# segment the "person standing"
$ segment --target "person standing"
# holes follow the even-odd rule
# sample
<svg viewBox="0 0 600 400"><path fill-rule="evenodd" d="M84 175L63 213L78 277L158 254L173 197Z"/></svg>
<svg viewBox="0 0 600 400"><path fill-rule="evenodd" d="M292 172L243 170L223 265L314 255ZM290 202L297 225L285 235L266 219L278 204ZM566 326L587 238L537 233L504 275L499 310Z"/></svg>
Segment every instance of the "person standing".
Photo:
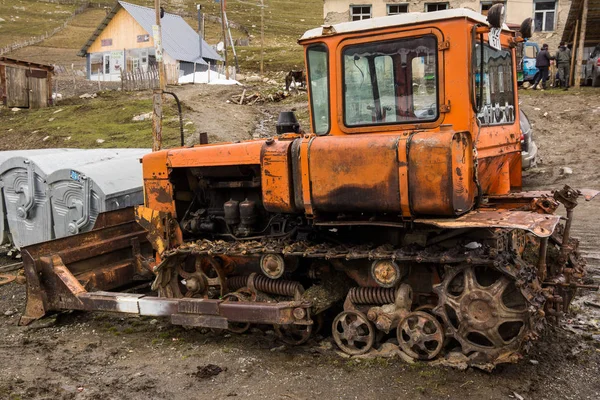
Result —
<svg viewBox="0 0 600 400"><path fill-rule="evenodd" d="M532 88L537 90L541 79L541 90L544 90L546 87L546 82L548 78L550 62L553 58L548 51L548 44L543 44L541 49L538 53L536 57L536 68L538 68L539 74L536 74Z"/></svg>
<svg viewBox="0 0 600 400"><path fill-rule="evenodd" d="M568 90L569 84L570 73L571 55L571 50L567 48L566 43L564 42L560 42L560 45L555 57L557 65L560 83L563 90Z"/></svg>

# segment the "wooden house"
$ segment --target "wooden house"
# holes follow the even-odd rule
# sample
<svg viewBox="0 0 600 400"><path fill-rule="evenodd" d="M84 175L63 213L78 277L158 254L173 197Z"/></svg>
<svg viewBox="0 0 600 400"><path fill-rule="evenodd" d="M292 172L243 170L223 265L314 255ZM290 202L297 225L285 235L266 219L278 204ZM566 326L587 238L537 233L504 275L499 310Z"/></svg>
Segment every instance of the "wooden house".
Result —
<svg viewBox="0 0 600 400"><path fill-rule="evenodd" d="M54 66L35 63L4 57L0 57L0 99L4 105L11 108L15 107L22 108L42 108L52 104L52 81Z"/></svg>
<svg viewBox="0 0 600 400"><path fill-rule="evenodd" d="M145 72L156 65L155 42L153 36L153 27L156 23L154 9L118 1L85 44L77 55L87 58L87 79L96 80L119 81L122 71L140 71ZM177 81L180 76L193 73L195 67L197 71L207 70L209 62L213 65L222 60L218 53L203 40L201 40L198 34L181 16L165 13L161 20L163 56L168 82ZM200 44L203 48L200 55Z"/></svg>

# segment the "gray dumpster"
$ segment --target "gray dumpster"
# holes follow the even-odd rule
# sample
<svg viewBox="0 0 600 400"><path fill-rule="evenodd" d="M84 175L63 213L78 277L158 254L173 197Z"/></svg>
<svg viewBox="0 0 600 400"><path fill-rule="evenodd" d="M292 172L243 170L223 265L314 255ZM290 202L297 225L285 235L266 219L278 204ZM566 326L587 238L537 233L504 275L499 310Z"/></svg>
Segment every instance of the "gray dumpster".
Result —
<svg viewBox="0 0 600 400"><path fill-rule="evenodd" d="M30 156L21 156L13 157L3 162L0 166L0 175L3 182L3 193L5 202L8 227L13 244L18 248L28 245L53 239L52 215L46 182L47 176L60 169L73 168L88 164L93 164L122 157L140 157L150 151L145 149L98 149L90 150L70 151L64 154L42 154Z"/></svg>
<svg viewBox="0 0 600 400"><path fill-rule="evenodd" d="M143 186L142 167L138 157L125 157L103 162L83 165L79 167L57 170L48 176L47 181L49 190L55 238L63 237L90 230L94 227L95 222L99 213L136 205L143 204Z"/></svg>
<svg viewBox="0 0 600 400"><path fill-rule="evenodd" d="M0 151L0 165L12 157L26 157L45 154L61 153L80 150L78 149L71 149L57 148L55 149L38 149L24 150L4 151ZM10 243L9 232L4 206L5 205L2 187L4 183L0 175L0 245L2 245Z"/></svg>

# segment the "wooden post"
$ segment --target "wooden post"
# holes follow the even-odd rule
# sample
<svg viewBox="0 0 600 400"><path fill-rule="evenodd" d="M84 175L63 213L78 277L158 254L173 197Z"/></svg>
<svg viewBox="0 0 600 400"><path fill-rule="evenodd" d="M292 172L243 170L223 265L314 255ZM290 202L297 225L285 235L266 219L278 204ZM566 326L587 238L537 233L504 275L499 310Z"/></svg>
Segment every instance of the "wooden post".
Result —
<svg viewBox="0 0 600 400"><path fill-rule="evenodd" d="M588 4L588 0L583 0L583 4L581 20L581 27L579 41L579 47L577 53L576 67L575 78L575 87L579 89L581 82L581 70L584 50L586 30L587 24Z"/></svg>
<svg viewBox="0 0 600 400"><path fill-rule="evenodd" d="M227 60L227 37L226 33L225 12L225 0L220 0L221 9L222 31L224 55L224 62L226 77L226 79L229 79L229 74L227 68L228 63Z"/></svg>
<svg viewBox="0 0 600 400"><path fill-rule="evenodd" d="M569 86L573 86L574 84L575 79L574 72L575 62L576 58L574 54L572 54L569 77ZM575 52L577 48L577 33L579 26L579 20L577 20L576 23L574 32L573 37L573 43L572 50L573 48L573 53L575 53Z"/></svg>
<svg viewBox="0 0 600 400"><path fill-rule="evenodd" d="M261 77L263 76L264 72L264 0L261 0L261 42L260 63L260 73Z"/></svg>
<svg viewBox="0 0 600 400"><path fill-rule="evenodd" d="M165 88L164 63L162 51L161 19L160 0L155 0L155 18L157 27L155 42L158 67L159 81L159 89L154 90L153 95L153 123L152 127L153 139L153 151L157 151L161 149L162 145L162 113L163 93Z"/></svg>

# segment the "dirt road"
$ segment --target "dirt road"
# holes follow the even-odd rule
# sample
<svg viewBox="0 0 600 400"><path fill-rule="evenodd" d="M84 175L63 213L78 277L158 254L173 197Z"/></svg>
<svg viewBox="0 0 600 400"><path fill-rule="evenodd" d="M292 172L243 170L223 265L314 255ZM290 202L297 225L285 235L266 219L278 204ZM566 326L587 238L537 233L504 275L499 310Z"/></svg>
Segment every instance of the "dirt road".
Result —
<svg viewBox="0 0 600 400"><path fill-rule="evenodd" d="M319 337L303 346L289 349L277 341L268 326L243 335L220 334L170 326L166 320L119 317L103 314L67 313L42 320L28 328L15 326L25 301L24 286L9 284L0 288L0 399L226 399L230 398L267 399L562 399L600 399L600 346L597 310L591 309L581 299L560 328L547 328L543 340L537 342L527 357L518 364L502 366L491 373L474 370L461 371L420 364L408 364L397 359L358 360L345 358L337 354L330 341ZM523 107L533 122L542 160L538 168L527 173L525 179L526 189L557 188L567 183L577 187L600 188L600 170L597 166L597 152L600 147L600 96L590 90L579 92L563 92L525 93L521 99ZM580 237L589 262L590 275L600 279L600 261L597 230L600 225L600 201L579 206L574 231ZM202 97L196 100L210 115L231 111L223 107L211 113L212 91L208 90ZM245 111L242 106L227 105L235 112L273 115L282 105ZM600 303L600 295L593 293L585 295L584 300ZM571 176L560 176L559 169L566 166L573 169Z"/></svg>

